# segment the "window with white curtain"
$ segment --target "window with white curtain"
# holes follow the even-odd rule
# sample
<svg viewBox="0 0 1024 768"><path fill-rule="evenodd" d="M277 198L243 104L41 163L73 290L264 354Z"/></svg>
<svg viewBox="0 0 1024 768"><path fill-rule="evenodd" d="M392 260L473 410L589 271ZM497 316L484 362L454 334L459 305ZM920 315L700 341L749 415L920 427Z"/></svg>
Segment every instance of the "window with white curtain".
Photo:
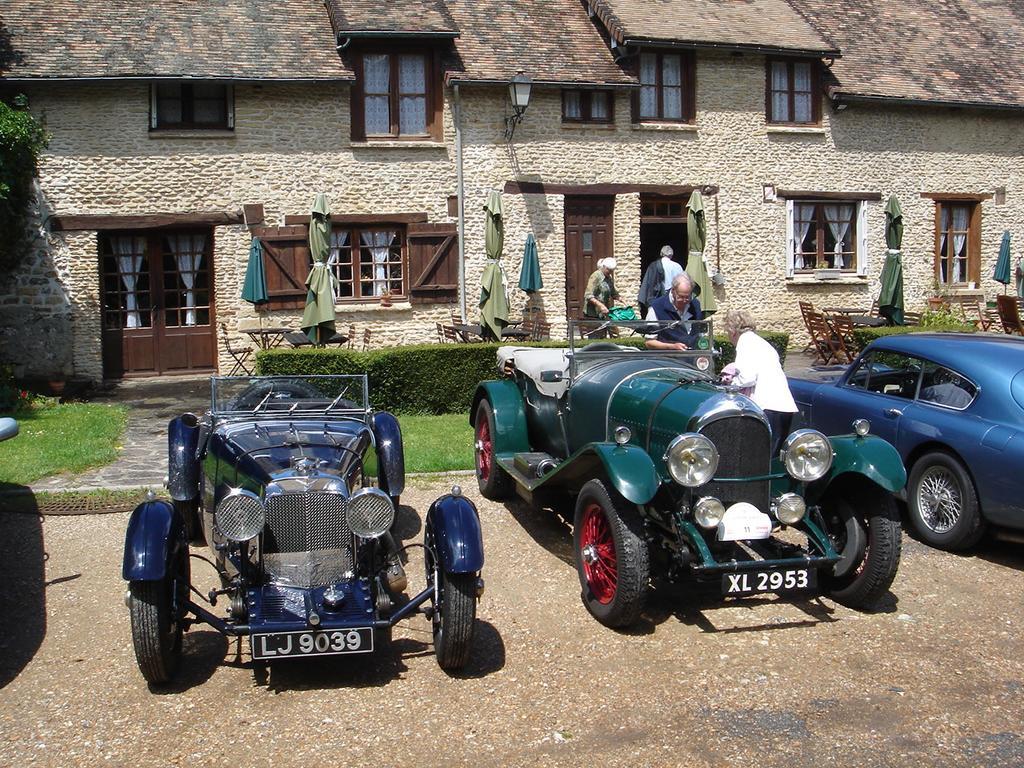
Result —
<svg viewBox="0 0 1024 768"><path fill-rule="evenodd" d="M233 88L229 83L201 82L159 82L151 85L150 130L169 129L209 129L230 130L234 128Z"/></svg>
<svg viewBox="0 0 1024 768"><path fill-rule="evenodd" d="M693 120L695 114L694 67L694 57L691 53L645 52L639 55L639 73L640 89L635 101L634 118L641 121L650 120L685 122Z"/></svg>
<svg viewBox="0 0 1024 768"><path fill-rule="evenodd" d="M956 286L963 287L972 282L977 282L980 271L980 256L978 252L980 239L980 219L975 201L954 201L937 202L937 227L935 241L935 277L941 285L951 287Z"/></svg>
<svg viewBox="0 0 1024 768"><path fill-rule="evenodd" d="M563 122L572 123L588 123L607 124L613 121L612 107L612 92L605 90L590 90L564 89L562 93L563 108L562 112Z"/></svg>
<svg viewBox="0 0 1024 768"><path fill-rule="evenodd" d="M767 94L766 115L769 123L805 125L813 125L820 122L820 92L818 72L818 62L810 60L780 60L770 59L767 63Z"/></svg>
<svg viewBox="0 0 1024 768"><path fill-rule="evenodd" d="M801 273L812 274L817 270L826 269L861 275L866 274L867 248L865 219L867 202L860 200L787 200L787 272L790 276Z"/></svg>
<svg viewBox="0 0 1024 768"><path fill-rule="evenodd" d="M430 61L425 53L368 52L361 55L361 87L354 90L354 97L362 99L362 133L365 138L384 137L429 137L433 128L434 115L430 105L433 86L430 75Z"/></svg>
<svg viewBox="0 0 1024 768"><path fill-rule="evenodd" d="M387 290L393 296L405 296L405 228L392 226L336 228L332 231L328 260L328 264L332 271L336 302L356 301L381 297Z"/></svg>

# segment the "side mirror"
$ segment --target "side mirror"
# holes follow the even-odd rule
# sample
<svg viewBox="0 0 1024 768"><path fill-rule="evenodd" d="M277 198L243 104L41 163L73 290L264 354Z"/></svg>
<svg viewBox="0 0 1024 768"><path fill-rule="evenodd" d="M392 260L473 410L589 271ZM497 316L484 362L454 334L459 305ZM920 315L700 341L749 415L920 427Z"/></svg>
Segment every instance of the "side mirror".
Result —
<svg viewBox="0 0 1024 768"><path fill-rule="evenodd" d="M6 440L15 437L19 431L18 423L12 418L6 417L0 419L0 441Z"/></svg>
<svg viewBox="0 0 1024 768"><path fill-rule="evenodd" d="M563 375L562 371L556 370L548 370L540 372L540 381L546 383L552 383L561 382L563 379Z"/></svg>

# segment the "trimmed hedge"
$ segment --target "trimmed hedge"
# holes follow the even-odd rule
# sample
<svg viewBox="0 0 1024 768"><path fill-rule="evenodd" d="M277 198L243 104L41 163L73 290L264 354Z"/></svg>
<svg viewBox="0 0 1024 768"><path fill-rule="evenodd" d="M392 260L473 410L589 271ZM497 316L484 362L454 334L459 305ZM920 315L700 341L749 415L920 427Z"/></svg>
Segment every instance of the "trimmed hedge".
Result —
<svg viewBox="0 0 1024 768"><path fill-rule="evenodd" d="M855 327L853 333L859 350L863 349L868 343L883 336L926 332L933 333L967 333L976 332L976 328L972 325L947 324L949 325L919 326L892 326L870 327Z"/></svg>
<svg viewBox="0 0 1024 768"><path fill-rule="evenodd" d="M320 375L367 374L373 407L401 413L468 413L478 381L497 378L496 343L481 344L432 344L397 347L364 352L344 349L309 348L265 350L257 354L257 373L261 375ZM717 362L718 368L735 359L735 349L726 338L715 338L722 354ZM780 352L780 359L784 359L788 334L771 332L761 334ZM566 341L530 343L524 346L566 347ZM643 346L642 338L618 339L616 343Z"/></svg>

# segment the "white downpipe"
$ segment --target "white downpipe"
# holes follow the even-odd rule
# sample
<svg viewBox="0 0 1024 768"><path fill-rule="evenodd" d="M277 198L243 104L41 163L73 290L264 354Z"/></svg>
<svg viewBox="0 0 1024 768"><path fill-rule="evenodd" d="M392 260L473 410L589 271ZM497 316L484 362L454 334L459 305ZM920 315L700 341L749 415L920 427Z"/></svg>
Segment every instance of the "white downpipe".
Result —
<svg viewBox="0 0 1024 768"><path fill-rule="evenodd" d="M467 322L466 286L465 271L465 229L464 206L464 189L462 143L461 114L461 101L459 85L457 82L454 86L454 110L457 187L458 227L458 264L459 286L459 303L462 324Z"/></svg>

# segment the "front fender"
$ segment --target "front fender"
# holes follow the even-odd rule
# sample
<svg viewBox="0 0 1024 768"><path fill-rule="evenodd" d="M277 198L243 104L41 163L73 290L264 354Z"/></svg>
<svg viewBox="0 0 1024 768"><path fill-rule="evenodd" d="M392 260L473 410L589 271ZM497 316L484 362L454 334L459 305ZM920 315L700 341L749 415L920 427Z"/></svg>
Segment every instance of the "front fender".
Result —
<svg viewBox="0 0 1024 768"><path fill-rule="evenodd" d="M475 420L479 402L485 399L490 403L494 412L495 423L492 438L495 453L500 455L526 452L530 450L522 395L513 381L507 379L481 382L475 394L470 412L470 422L475 428Z"/></svg>
<svg viewBox="0 0 1024 768"><path fill-rule="evenodd" d="M395 416L388 412L376 412L371 418L370 425L374 436L378 458L378 479L380 487L393 497L398 497L403 493L405 476L404 451L400 426Z"/></svg>
<svg viewBox="0 0 1024 768"><path fill-rule="evenodd" d="M482 533L478 512L472 502L460 495L448 495L436 499L427 512L425 527L433 531L438 555L445 573L474 573L482 570L484 559Z"/></svg>
<svg viewBox="0 0 1024 768"><path fill-rule="evenodd" d="M654 463L646 451L632 444L620 445L609 443L592 443L582 450L576 462L589 455L596 456L600 461L607 476L615 488L624 498L636 504L645 504L653 498L661 484Z"/></svg>
<svg viewBox="0 0 1024 768"><path fill-rule="evenodd" d="M886 441L874 435L861 437L854 435L844 435L829 437L834 453L833 463L829 475L814 483L818 495L822 494L831 482L845 473L851 473L863 475L886 490L895 493L904 487L907 479L905 467L896 449Z"/></svg>
<svg viewBox="0 0 1024 768"><path fill-rule="evenodd" d="M154 581L164 577L171 550L184 537L182 523L170 502L163 500L148 500L138 505L132 513L126 532L122 576L127 581Z"/></svg>
<svg viewBox="0 0 1024 768"><path fill-rule="evenodd" d="M200 465L196 454L199 440L199 431L198 418L193 414L187 413L170 420L168 427L168 489L172 498L178 501L193 501L199 496Z"/></svg>

